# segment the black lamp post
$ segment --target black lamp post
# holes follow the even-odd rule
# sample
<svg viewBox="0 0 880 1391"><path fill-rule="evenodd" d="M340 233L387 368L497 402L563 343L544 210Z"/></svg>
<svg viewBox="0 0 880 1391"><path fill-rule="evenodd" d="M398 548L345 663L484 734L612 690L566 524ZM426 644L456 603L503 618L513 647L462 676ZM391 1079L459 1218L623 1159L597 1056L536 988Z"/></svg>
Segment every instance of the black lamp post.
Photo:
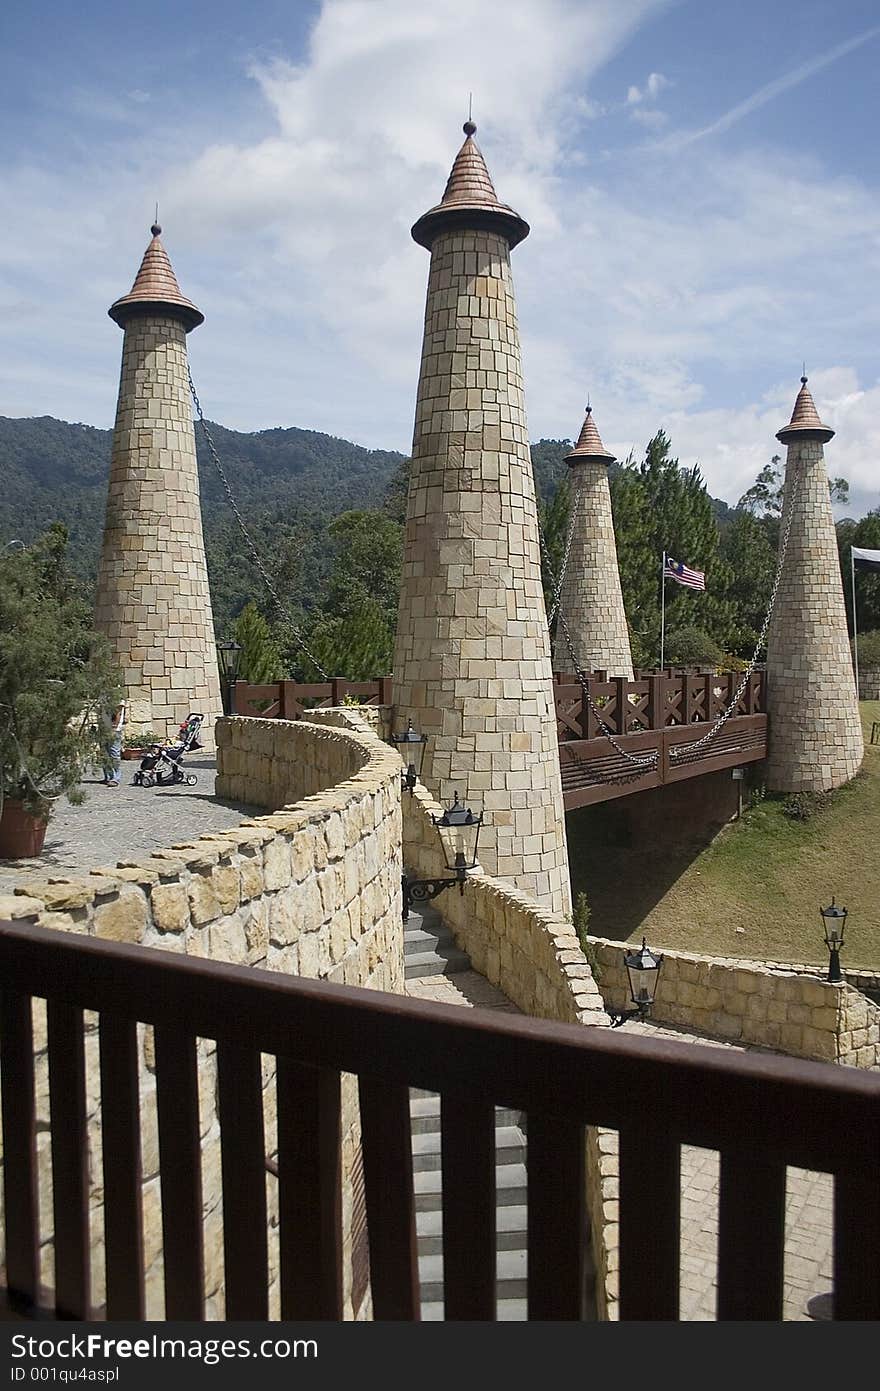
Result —
<svg viewBox="0 0 880 1391"><path fill-rule="evenodd" d="M404 873L402 881L403 905L403 920L407 921L411 903L432 900L448 887L457 884L462 895L468 872L476 866L479 831L483 823L482 810L477 814L459 801L455 792L453 806L444 811L441 817L432 818L439 831L447 867L453 872L449 877L424 880L409 879Z"/></svg>
<svg viewBox="0 0 880 1391"><path fill-rule="evenodd" d="M833 983L843 983L843 978L840 967L839 953L844 944L844 934L847 915L847 908L836 907L833 896L829 907L819 908L822 917L826 944L829 950L829 968L827 980Z"/></svg>
<svg viewBox="0 0 880 1391"><path fill-rule="evenodd" d="M403 760L407 765L406 770L401 774L402 788L412 793L421 773L427 739L427 735L419 734L413 727L412 721L408 719L407 728L404 732L391 735L391 741L397 746Z"/></svg>
<svg viewBox="0 0 880 1391"><path fill-rule="evenodd" d="M609 1011L613 1027L618 1027L628 1020L636 1017L646 1018L654 1002L660 972L664 959L662 954L658 955L649 949L643 936L642 948L624 953L624 962L629 978L631 996L635 1007L624 1011Z"/></svg>
<svg viewBox="0 0 880 1391"><path fill-rule="evenodd" d="M230 640L218 643L217 649L221 683L221 691L224 715L231 715L233 711L234 686L237 678L240 659L242 649L238 643Z"/></svg>

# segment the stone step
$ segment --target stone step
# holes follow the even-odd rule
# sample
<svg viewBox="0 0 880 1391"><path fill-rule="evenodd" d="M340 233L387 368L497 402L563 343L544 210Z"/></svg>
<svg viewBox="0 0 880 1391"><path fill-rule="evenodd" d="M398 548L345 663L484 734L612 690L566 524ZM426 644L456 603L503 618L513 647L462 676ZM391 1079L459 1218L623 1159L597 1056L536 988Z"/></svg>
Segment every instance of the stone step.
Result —
<svg viewBox="0 0 880 1391"><path fill-rule="evenodd" d="M413 1135L440 1130L441 1121L440 1098L435 1094L429 1097L417 1098L412 1101L410 1109L411 1119L411 1127ZM496 1108L495 1114L496 1128L520 1124L520 1114L517 1110L508 1108Z"/></svg>
<svg viewBox="0 0 880 1391"><path fill-rule="evenodd" d="M496 1291L499 1298L521 1298L527 1295L527 1254L525 1249L498 1251L496 1258ZM419 1274L421 1299L423 1303L439 1302L443 1296L443 1264L441 1255L429 1255L419 1258Z"/></svg>
<svg viewBox="0 0 880 1391"><path fill-rule="evenodd" d="M527 1300L523 1298L503 1298L498 1300L496 1316L496 1321L527 1321ZM443 1321L445 1316L443 1304L441 1300L422 1302L421 1311L422 1321Z"/></svg>
<svg viewBox="0 0 880 1391"><path fill-rule="evenodd" d="M455 947L454 936L450 931L440 928L436 930L426 930L422 928L405 929L404 936L404 955L408 956L418 952L436 950L441 946Z"/></svg>
<svg viewBox="0 0 880 1391"><path fill-rule="evenodd" d="M496 1127L496 1168L513 1164L524 1164L526 1157L526 1137L517 1125ZM441 1133L437 1130L412 1135L413 1163L414 1171L418 1172L439 1169L441 1165Z"/></svg>
<svg viewBox="0 0 880 1391"><path fill-rule="evenodd" d="M527 1238L527 1208L523 1203L496 1208L496 1250L510 1250L525 1246ZM442 1213L439 1209L418 1212L416 1218L417 1240L419 1255L442 1254Z"/></svg>
<svg viewBox="0 0 880 1391"><path fill-rule="evenodd" d="M457 948L443 948L436 952L420 952L414 953L405 958L405 979L412 979L428 976L440 975L451 976L470 969L470 958Z"/></svg>
<svg viewBox="0 0 880 1391"><path fill-rule="evenodd" d="M527 1185L526 1169L524 1163L503 1164L496 1169L496 1209L505 1206L524 1205L526 1201ZM425 1212L440 1209L442 1204L442 1183L439 1169L414 1172L415 1212Z"/></svg>

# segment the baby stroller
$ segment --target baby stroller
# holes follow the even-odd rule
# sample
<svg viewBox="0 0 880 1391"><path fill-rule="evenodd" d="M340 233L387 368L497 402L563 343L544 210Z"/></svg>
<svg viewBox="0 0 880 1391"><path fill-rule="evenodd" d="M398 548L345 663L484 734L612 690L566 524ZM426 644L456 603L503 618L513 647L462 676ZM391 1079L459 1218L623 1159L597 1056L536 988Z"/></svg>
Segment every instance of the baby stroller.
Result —
<svg viewBox="0 0 880 1391"><path fill-rule="evenodd" d="M180 726L177 742L167 745L154 745L142 759L132 781L134 785L149 788L176 784L195 785L198 779L194 773L185 773L181 765L185 753L202 748L198 738L203 719L202 715L190 714Z"/></svg>

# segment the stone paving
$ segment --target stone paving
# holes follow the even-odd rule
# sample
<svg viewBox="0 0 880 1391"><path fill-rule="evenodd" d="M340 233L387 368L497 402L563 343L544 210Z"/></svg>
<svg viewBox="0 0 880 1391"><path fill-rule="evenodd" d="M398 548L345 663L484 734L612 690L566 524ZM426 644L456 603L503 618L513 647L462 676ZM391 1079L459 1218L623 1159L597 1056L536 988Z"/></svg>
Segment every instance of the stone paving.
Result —
<svg viewBox="0 0 880 1391"><path fill-rule="evenodd" d="M26 885L29 879L73 875L102 866L115 865L121 858L144 855L211 831L237 826L244 816L260 814L264 809L217 800L213 794L216 765L213 759L196 755L186 758L184 767L198 777L197 785L147 789L132 785L132 778L139 765L136 760L122 760L120 788L104 788L99 772L84 778L85 802L77 807L62 799L49 822L42 856L18 861L0 860L0 893L10 893L16 884Z"/></svg>
<svg viewBox="0 0 880 1391"><path fill-rule="evenodd" d="M789 1167L787 1177L783 1320L798 1321L828 1317L827 1296L832 1287L833 1187L831 1176ZM683 1145L681 1160L681 1257L680 1316L682 1321L711 1321L715 1319L715 1280L718 1228L719 1155L714 1151ZM520 1013L516 1006L476 971L447 976L426 977L406 983L408 995L437 1002ZM626 1025L627 1032L743 1051L763 1051L646 1022L632 1021Z"/></svg>

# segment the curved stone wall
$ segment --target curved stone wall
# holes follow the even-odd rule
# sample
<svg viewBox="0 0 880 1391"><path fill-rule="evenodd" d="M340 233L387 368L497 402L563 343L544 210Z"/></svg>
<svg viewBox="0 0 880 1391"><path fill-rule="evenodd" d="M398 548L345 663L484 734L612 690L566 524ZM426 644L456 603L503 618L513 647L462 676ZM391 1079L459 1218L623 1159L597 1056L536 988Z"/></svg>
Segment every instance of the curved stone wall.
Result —
<svg viewBox="0 0 880 1391"><path fill-rule="evenodd" d="M309 724L237 718L218 722L218 793L266 806L268 814L243 820L240 826L71 879L27 883L27 893L0 898L0 917L224 961L396 992L403 990L403 948L400 906L401 852L400 763L397 753L373 737ZM199 1041L207 1317L224 1318L219 1126L216 1110L215 1045ZM148 1319L164 1318L160 1192L152 1029L140 1027L144 1240ZM103 1301L103 1175L101 1163L97 1021L90 1020L86 1040L93 1301L99 1309ZM44 1005L35 1000L35 1023L43 1283L52 1286L53 1268L48 1085ZM355 1086L342 1086L344 1287L348 1317L363 1317L369 1310L368 1297L357 1308L353 1301L352 1215L359 1168L359 1129ZM269 1182L270 1314L278 1318L277 1186ZM276 1152L274 1064L264 1066L264 1116L267 1155Z"/></svg>

